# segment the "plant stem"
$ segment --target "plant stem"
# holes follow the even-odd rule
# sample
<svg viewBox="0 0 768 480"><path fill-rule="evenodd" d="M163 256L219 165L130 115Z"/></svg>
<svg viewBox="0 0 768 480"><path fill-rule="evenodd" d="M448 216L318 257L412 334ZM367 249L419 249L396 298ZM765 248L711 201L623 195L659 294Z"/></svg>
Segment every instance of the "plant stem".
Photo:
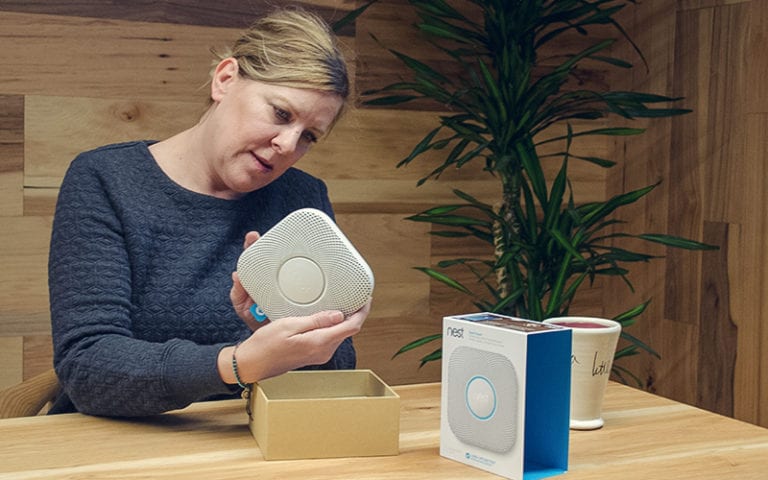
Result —
<svg viewBox="0 0 768 480"><path fill-rule="evenodd" d="M520 222L515 213L509 206L518 204L520 197L520 172L518 167L516 172L502 173L500 177L502 181L502 202L497 208L498 217L493 224L494 255L498 268L496 268L496 278L499 301L504 299L514 291L513 279L510 275L507 264L500 262L507 252L507 249L511 243L510 238L520 236ZM519 162L508 161L503 163L504 170L512 170L514 165L519 165ZM516 302L510 305L511 315L516 315L518 310Z"/></svg>

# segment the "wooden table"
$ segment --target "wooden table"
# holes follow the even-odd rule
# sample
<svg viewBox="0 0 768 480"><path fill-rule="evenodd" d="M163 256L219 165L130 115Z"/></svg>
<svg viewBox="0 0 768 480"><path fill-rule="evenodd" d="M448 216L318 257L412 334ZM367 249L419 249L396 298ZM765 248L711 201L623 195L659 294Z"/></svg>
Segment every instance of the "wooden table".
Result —
<svg viewBox="0 0 768 480"><path fill-rule="evenodd" d="M248 428L243 400L199 403L177 412L141 420L120 420L90 417L77 414L0 420L0 479L138 478L224 479L304 479L435 478L446 479L501 478L439 456L439 383L396 387L402 402L400 456L312 460L264 461ZM605 427L599 431L571 432L569 472L552 478L565 479L705 479L768 480L768 430L704 411L611 382L605 404Z"/></svg>

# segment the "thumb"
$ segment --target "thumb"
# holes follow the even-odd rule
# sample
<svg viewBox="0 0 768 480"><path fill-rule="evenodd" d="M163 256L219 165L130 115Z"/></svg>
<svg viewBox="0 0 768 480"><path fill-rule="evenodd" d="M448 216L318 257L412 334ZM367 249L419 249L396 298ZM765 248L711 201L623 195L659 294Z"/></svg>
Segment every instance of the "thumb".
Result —
<svg viewBox="0 0 768 480"><path fill-rule="evenodd" d="M332 310L319 312L306 317L297 317L302 321L295 323L301 333L319 329L331 327L344 321L344 314L340 311Z"/></svg>

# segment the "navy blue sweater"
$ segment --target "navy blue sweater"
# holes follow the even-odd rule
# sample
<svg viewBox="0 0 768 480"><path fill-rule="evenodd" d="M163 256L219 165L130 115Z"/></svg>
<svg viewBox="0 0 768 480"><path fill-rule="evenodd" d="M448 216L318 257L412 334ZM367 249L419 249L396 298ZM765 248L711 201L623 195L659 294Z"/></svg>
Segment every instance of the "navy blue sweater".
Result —
<svg viewBox="0 0 768 480"><path fill-rule="evenodd" d="M55 367L64 391L52 412L74 411L105 416L144 416L184 407L195 401L236 393L218 374L217 361L219 350L247 337L251 333L235 313L229 298L231 279L247 231L255 230L263 233L289 213L299 208L314 207L333 215L324 182L293 168L269 185L237 200L226 200L195 193L180 187L163 173L148 150L149 142L133 142L107 146L79 155L70 166L62 184L54 220L49 262L49 284ZM345 340L329 363L318 368L354 368L356 359L350 338Z"/></svg>

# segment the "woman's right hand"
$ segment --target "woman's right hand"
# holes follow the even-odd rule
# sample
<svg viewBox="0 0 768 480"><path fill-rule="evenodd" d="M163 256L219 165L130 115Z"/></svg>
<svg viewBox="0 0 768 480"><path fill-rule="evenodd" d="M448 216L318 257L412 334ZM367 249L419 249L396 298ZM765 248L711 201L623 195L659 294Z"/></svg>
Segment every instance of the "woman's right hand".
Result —
<svg viewBox="0 0 768 480"><path fill-rule="evenodd" d="M287 317L259 328L246 340L239 345L237 351L238 374L243 382L252 383L309 365L320 365L329 361L341 343L345 339L359 332L370 310L371 301L345 320L341 311L325 311L302 317ZM232 369L232 354L234 347L227 347L220 352L218 362L220 374L225 382L232 384L236 383Z"/></svg>

